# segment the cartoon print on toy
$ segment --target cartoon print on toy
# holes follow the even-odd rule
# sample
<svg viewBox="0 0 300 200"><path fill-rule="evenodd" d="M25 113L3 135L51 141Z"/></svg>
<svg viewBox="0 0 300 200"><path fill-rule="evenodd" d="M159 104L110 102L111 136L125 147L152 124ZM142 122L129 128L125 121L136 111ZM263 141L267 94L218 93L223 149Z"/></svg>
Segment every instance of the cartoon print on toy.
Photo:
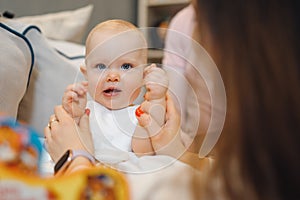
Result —
<svg viewBox="0 0 300 200"><path fill-rule="evenodd" d="M112 200L116 199L114 193L113 189L115 184L113 179L110 177L104 174L99 174L101 175L93 175L87 176L87 183L85 188L84 189L80 198L80 200L87 200L94 199L101 200L103 199L108 200Z"/></svg>
<svg viewBox="0 0 300 200"><path fill-rule="evenodd" d="M18 170L24 173L29 174L33 174L38 175L39 171L39 163L41 155L42 146L38 138L38 134L33 130L28 127L24 124L17 122L12 118L5 116L0 116L0 164L5 166L13 170Z"/></svg>

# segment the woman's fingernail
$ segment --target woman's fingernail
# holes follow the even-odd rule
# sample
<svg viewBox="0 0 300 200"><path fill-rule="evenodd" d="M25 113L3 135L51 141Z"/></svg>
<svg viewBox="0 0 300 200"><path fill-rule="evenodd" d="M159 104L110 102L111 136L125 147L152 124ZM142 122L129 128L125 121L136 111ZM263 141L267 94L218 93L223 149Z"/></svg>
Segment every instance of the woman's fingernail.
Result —
<svg viewBox="0 0 300 200"><path fill-rule="evenodd" d="M85 111L85 115L86 113L89 117L90 113L90 109L86 108Z"/></svg>
<svg viewBox="0 0 300 200"><path fill-rule="evenodd" d="M143 114L145 113L141 110L141 106L140 106L136 109L135 113L137 117L139 117Z"/></svg>

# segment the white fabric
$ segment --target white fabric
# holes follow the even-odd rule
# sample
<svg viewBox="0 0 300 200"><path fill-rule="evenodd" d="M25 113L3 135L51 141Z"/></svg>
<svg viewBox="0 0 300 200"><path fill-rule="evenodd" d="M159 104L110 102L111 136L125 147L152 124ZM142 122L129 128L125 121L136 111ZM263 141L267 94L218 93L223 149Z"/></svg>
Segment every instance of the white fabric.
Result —
<svg viewBox="0 0 300 200"><path fill-rule="evenodd" d="M54 106L61 104L62 96L66 87L70 84L80 81L84 79L79 69L79 66L75 66L70 60L60 55L53 47L49 45L48 41L37 29L30 29L25 35L30 42L33 49L35 60L31 77L30 84L19 106L18 115L18 119L29 124L42 135L45 126L47 125L49 118L53 113ZM6 23L13 26L18 22L13 20ZM81 60L84 64L84 59Z"/></svg>
<svg viewBox="0 0 300 200"><path fill-rule="evenodd" d="M46 149L44 147L41 155L40 166L40 173L42 177L49 177L53 176L54 172L54 168L55 164L52 160L49 154ZM43 145L43 148L45 139L44 137L39 137L40 141Z"/></svg>
<svg viewBox="0 0 300 200"><path fill-rule="evenodd" d="M190 41L192 37L192 34L196 24L195 11L193 6L194 5L190 4L178 12L172 19L169 26L167 31L165 45L163 63L174 68L185 69L186 64L188 63L189 53L191 49Z"/></svg>
<svg viewBox="0 0 300 200"><path fill-rule="evenodd" d="M167 70L170 82L169 89L177 101L179 105L177 107L181 114L181 118L182 122L181 127L183 131L182 138L184 144L188 147L191 143L195 136L198 124L193 122L199 122L199 113L197 108L193 107L193 116L191 116L196 118L190 118L190 113L188 113L189 105L186 101L195 100L195 95L187 80L185 76L186 68L190 61L189 59L192 50L191 43L193 42L192 35L194 29L196 24L195 10L192 4L190 4L184 8L177 13L172 19L168 28L166 36L165 44L163 61L163 65Z"/></svg>
<svg viewBox="0 0 300 200"><path fill-rule="evenodd" d="M61 40L56 40L47 38L47 40L50 46L54 47L55 49L61 51L59 52L63 52L66 56L70 57L85 56L85 46L83 45L72 42Z"/></svg>
<svg viewBox="0 0 300 200"><path fill-rule="evenodd" d="M166 156L144 156L139 158L130 155L130 159L125 162L121 162L116 168L122 172L123 172L129 187L130 199L135 200L153 199L157 200L176 199L180 200L193 199L193 179L196 176L200 176L201 174L189 166L173 158ZM42 177L51 177L53 174L53 169L54 165L48 153L44 151L41 167Z"/></svg>
<svg viewBox="0 0 300 200"><path fill-rule="evenodd" d="M92 134L94 144L95 152L95 157L100 161L111 164L115 164L129 159L129 152L131 152L131 143L132 137L138 122L135 115L135 111L138 105L128 107L123 109L115 110L110 110L92 100L88 102L87 107L91 110L90 115L90 127Z"/></svg>
<svg viewBox="0 0 300 200"><path fill-rule="evenodd" d="M17 117L17 112L19 104L25 93L26 89L29 72L32 60L31 59L31 55L29 47L24 40L20 37L10 32L3 28L0 28L0 94L0 112L4 113L15 118ZM22 30L27 27L22 26L22 24L18 24L18 29ZM0 22L2 22L5 24L4 18L0 18Z"/></svg>
<svg viewBox="0 0 300 200"><path fill-rule="evenodd" d="M47 38L47 41L49 45L50 46L62 53L69 58L68 61L70 63L77 68L80 66L84 65L85 51L85 46L83 45L72 42L59 40L55 40Z"/></svg>
<svg viewBox="0 0 300 200"><path fill-rule="evenodd" d="M91 4L79 9L59 12L33 16L27 16L18 18L14 18L23 23L31 25L35 25L39 27L42 31L42 32L47 38L70 41L78 43L82 42L83 37L91 16L93 8Z"/></svg>
<svg viewBox="0 0 300 200"><path fill-rule="evenodd" d="M135 115L135 111L138 105L132 106L118 110L110 110L92 100L88 102L87 106L90 110L90 127L93 139L95 151L95 158L101 162L124 172L131 173L142 173L155 171L163 168L177 161L170 156L146 156L138 157L131 151L131 143L133 134L138 123Z"/></svg>
<svg viewBox="0 0 300 200"><path fill-rule="evenodd" d="M200 176L200 173L196 171L189 166L179 161L175 161L170 165L166 167L156 171L152 171L151 173L138 173L140 174L132 173L125 174L129 184L130 194L131 200L148 200L152 199L159 200L167 200L171 199L182 200L194 199L193 196L193 179L196 176ZM159 158L159 157L154 156L154 159Z"/></svg>

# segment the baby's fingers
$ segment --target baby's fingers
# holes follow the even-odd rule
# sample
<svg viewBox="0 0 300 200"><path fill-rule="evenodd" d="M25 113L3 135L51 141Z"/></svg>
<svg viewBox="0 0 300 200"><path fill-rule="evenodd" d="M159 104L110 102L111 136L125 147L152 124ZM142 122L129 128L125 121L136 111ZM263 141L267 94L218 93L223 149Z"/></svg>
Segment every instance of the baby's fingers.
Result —
<svg viewBox="0 0 300 200"><path fill-rule="evenodd" d="M73 91L69 91L65 92L65 93L63 97L63 102L65 103L69 103L75 101L73 102L77 102L79 101L79 97L77 93Z"/></svg>
<svg viewBox="0 0 300 200"><path fill-rule="evenodd" d="M87 89L88 83L85 81L82 82L73 84L72 84L67 87L66 91L72 91L78 94L79 95L85 95L87 91Z"/></svg>
<svg viewBox="0 0 300 200"><path fill-rule="evenodd" d="M151 74L155 72L159 72L159 70L162 74L164 71L163 69L156 66L156 64L151 64L151 65L146 67L144 70L144 77L149 76L147 75Z"/></svg>
<svg viewBox="0 0 300 200"><path fill-rule="evenodd" d="M151 122L151 116L149 114L143 113L141 116L137 117L138 122L140 126L145 127L147 127Z"/></svg>
<svg viewBox="0 0 300 200"><path fill-rule="evenodd" d="M169 83L167 74L163 69L159 68L152 64L145 69L144 74L144 81L145 85L153 83L154 84L158 84L167 88Z"/></svg>
<svg viewBox="0 0 300 200"><path fill-rule="evenodd" d="M152 118L150 114L147 113L142 111L140 106L136 111L137 119L140 126L146 128L148 133L150 137L154 136L159 133L159 132L161 128L157 122Z"/></svg>
<svg viewBox="0 0 300 200"><path fill-rule="evenodd" d="M146 67L145 66L144 73L145 75L149 73L155 68L157 67L156 64L152 64L150 65Z"/></svg>

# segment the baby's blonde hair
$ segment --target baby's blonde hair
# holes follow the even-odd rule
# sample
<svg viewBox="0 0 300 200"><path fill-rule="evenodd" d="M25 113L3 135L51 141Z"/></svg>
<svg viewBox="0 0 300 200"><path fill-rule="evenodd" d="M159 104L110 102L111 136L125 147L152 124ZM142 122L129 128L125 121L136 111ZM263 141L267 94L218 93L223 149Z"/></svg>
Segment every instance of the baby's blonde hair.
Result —
<svg viewBox="0 0 300 200"><path fill-rule="evenodd" d="M117 32L115 33L120 33L128 31L136 31L136 34L137 32L140 39L141 39L144 47L143 51L145 51L147 57L147 42L143 34L136 26L129 22L124 20L118 19L114 19L112 20L108 20L100 23L93 28L89 34L86 40L86 47L88 47L91 42L91 40L93 37L95 33L100 32L104 30L111 30ZM86 55L88 55L90 53L91 49L86 48Z"/></svg>

